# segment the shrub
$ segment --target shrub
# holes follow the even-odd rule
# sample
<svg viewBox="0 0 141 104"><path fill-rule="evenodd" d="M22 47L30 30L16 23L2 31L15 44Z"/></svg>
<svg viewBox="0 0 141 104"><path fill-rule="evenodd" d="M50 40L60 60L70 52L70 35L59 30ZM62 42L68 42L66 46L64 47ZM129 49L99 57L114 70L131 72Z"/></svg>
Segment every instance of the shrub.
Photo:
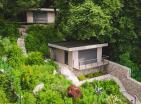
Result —
<svg viewBox="0 0 141 104"><path fill-rule="evenodd" d="M7 21L2 19L0 19L0 35L3 37L10 37L11 40L15 39L14 40L19 37L18 25L16 23Z"/></svg>
<svg viewBox="0 0 141 104"><path fill-rule="evenodd" d="M54 42L61 41L63 37L62 37L61 33L56 30L53 25L43 26L45 25L36 25L29 27L28 31L28 35L25 40L25 45L28 52L34 51L38 51L43 53L44 55L48 55L49 51L48 50L48 42Z"/></svg>
<svg viewBox="0 0 141 104"><path fill-rule="evenodd" d="M106 101L106 104L126 104L120 100L122 99L119 99L117 96L113 95L111 95L107 97L105 101Z"/></svg>
<svg viewBox="0 0 141 104"><path fill-rule="evenodd" d="M62 98L61 94L59 92L51 90L48 89L46 92L40 92L38 95L38 101L36 101L41 103L39 104L48 104L46 103L55 104L64 104L64 100Z"/></svg>
<svg viewBox="0 0 141 104"><path fill-rule="evenodd" d="M4 58L4 61L9 64L9 65L13 67L20 66L22 64L24 64L24 57L22 51L17 45L15 42L11 42L9 38L4 38L0 37L0 58Z"/></svg>
<svg viewBox="0 0 141 104"><path fill-rule="evenodd" d="M82 75L77 78L80 80L85 80L89 78L92 78L100 76L104 74L102 71L96 71L98 72L88 74L86 75Z"/></svg>
<svg viewBox="0 0 141 104"><path fill-rule="evenodd" d="M52 60L48 60L47 63L53 66L57 69L60 67Z"/></svg>
<svg viewBox="0 0 141 104"><path fill-rule="evenodd" d="M3 69L5 71L10 71L12 68L8 63L7 64L5 59L4 58L6 57L0 59L0 69Z"/></svg>
<svg viewBox="0 0 141 104"><path fill-rule="evenodd" d="M30 53L29 53L27 58L26 59L26 64L29 65L39 65L44 63L44 61L43 54L40 52L32 52Z"/></svg>
<svg viewBox="0 0 141 104"><path fill-rule="evenodd" d="M83 95L82 94L80 90L81 89L73 85L72 85L68 87L68 96L74 98L74 99L79 98Z"/></svg>
<svg viewBox="0 0 141 104"><path fill-rule="evenodd" d="M131 60L130 55L128 52L126 53L125 53L121 55L120 56L120 64L124 65L132 69L131 70L132 74L131 72L133 78L138 79L136 80L141 81L140 73L141 73L140 67Z"/></svg>
<svg viewBox="0 0 141 104"><path fill-rule="evenodd" d="M11 50L12 44L9 38L2 38L0 35L0 57L6 56L6 55L9 50L10 48Z"/></svg>
<svg viewBox="0 0 141 104"><path fill-rule="evenodd" d="M77 78L81 81L81 80L85 80L88 79L84 76L86 75L81 75Z"/></svg>
<svg viewBox="0 0 141 104"><path fill-rule="evenodd" d="M92 78L96 77L101 76L103 75L102 71L96 71L98 72L88 74L88 75L85 76L88 78Z"/></svg>
<svg viewBox="0 0 141 104"><path fill-rule="evenodd" d="M0 87L0 104L5 104L9 103L5 93Z"/></svg>
<svg viewBox="0 0 141 104"><path fill-rule="evenodd" d="M75 100L75 104L110 104L108 103L107 103L106 99L110 99L111 98L107 98L111 95L117 96L118 99L122 101L122 103L121 104L129 104L128 100L124 97L120 91L119 87L114 81L110 80L105 80L107 81L95 81L91 83L88 83L88 82L81 86L81 92L83 93L83 97L79 99L76 102ZM96 93L97 88L102 88L102 91L100 93ZM117 103L119 104L121 103Z"/></svg>
<svg viewBox="0 0 141 104"><path fill-rule="evenodd" d="M12 66L13 67L19 67L19 66L24 64L24 57L21 49L15 44L14 43L7 53L7 60L8 64Z"/></svg>
<svg viewBox="0 0 141 104"><path fill-rule="evenodd" d="M24 92L22 96L23 96L22 99L22 103L25 104L36 104L36 99L33 94L28 92Z"/></svg>

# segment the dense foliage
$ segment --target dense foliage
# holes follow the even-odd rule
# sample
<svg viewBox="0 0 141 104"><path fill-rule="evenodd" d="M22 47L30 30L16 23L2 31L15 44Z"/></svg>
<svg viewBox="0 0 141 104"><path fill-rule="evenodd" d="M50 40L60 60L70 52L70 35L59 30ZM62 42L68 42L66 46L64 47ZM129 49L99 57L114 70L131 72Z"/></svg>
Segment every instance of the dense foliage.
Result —
<svg viewBox="0 0 141 104"><path fill-rule="evenodd" d="M141 70L141 59L140 55L141 51L140 47L141 43L141 34L140 36L141 30L140 26L141 20L141 0L134 0L130 1L124 0L71 0L63 1L65 0L31 0L27 1L17 0L9 1L11 0L0 0L0 35L3 37L15 37L19 36L17 29L18 25L10 21L17 21L18 14L25 12L28 8L39 7L43 4L51 7L52 6L59 9L59 13L55 22L55 26L34 26L29 29L28 34L30 34L26 39L26 47L29 52L34 51L38 51L43 52L44 55L48 53L48 49L47 42L54 42L62 40L64 36L68 40L96 40L109 43L109 47L106 51L107 55L109 55L110 59L119 62L123 62L120 64L126 65L131 67L129 63L126 63L131 60L137 67L131 70L137 70L138 74L133 72L133 77L140 80L139 74L141 73L140 68ZM128 60L127 62L126 62L121 60L121 56L124 56L125 53L129 53ZM59 35L63 33L65 35Z"/></svg>
<svg viewBox="0 0 141 104"><path fill-rule="evenodd" d="M109 42L109 48L105 51L110 57L110 59L118 62L131 68L132 70L132 76L141 82L141 41L141 18L141 0L129 0L131 1L123 0L47 0L7 0L0 0L0 71L1 69L0 78L0 103L17 103L22 97L22 103L29 103L33 104L38 103L45 104L48 102L52 104L88 104L92 103L119 104L127 104L128 102L119 91L119 87L112 81L101 81L90 83L85 84L81 86L81 90L83 95L81 98L73 100L73 99L67 96L67 89L70 84L64 77L58 74L53 73L57 67L53 61L49 61L45 62L43 56L48 56L48 42L56 42L64 40L97 40L101 42ZM19 37L18 28L19 27L16 22L20 13L24 13L28 8L39 7L45 2L43 1L47 2L56 8L59 8L59 12L55 25L49 25L45 26L41 25L31 26L28 30L28 35L26 38L26 47L28 52L32 52L27 55L29 56L24 56L20 48L16 44L15 38ZM38 83L44 83L45 85L44 89L40 92L35 95L33 94L33 90Z"/></svg>
<svg viewBox="0 0 141 104"><path fill-rule="evenodd" d="M69 15L61 18L65 19L63 21L59 21L62 22L60 24L61 28L66 35L67 39L68 37L79 40L89 39L93 37L98 38L96 39L101 39L101 37L103 37L110 38L113 32L115 32L115 30L113 26L112 27L113 21L113 20L119 13L119 11L121 7L121 3L117 0L113 1L115 2L108 1L110 0L106 1L105 0L101 2L101 3L90 0L83 1L85 2L76 4L72 2L69 3L69 8L67 13L65 13Z"/></svg>
<svg viewBox="0 0 141 104"><path fill-rule="evenodd" d="M43 54L40 52L32 52L30 53L29 53L27 58L26 59L26 64L29 65L39 65L44 63L44 61Z"/></svg>
<svg viewBox="0 0 141 104"><path fill-rule="evenodd" d="M88 40L90 39L95 41L96 40L103 42L107 42L110 44L109 45L108 49L104 51L106 54L110 56L110 60L112 60L118 62L131 68L132 68L132 76L138 80L140 80L139 74L140 76L141 72L141 57L140 59L141 54L140 43L141 37L140 33L141 33L139 24L141 23L141 1L139 0L134 0L130 1L124 0L79 0L81 1L75 0L77 1L71 0L66 1L60 0L56 0L56 5L60 10L60 14L58 17L58 24L57 24L60 30L61 31L65 34L66 38L66 39L71 40L73 39L78 40ZM124 53L125 54L127 53L129 54L128 61L127 58L124 61ZM130 63L127 62L131 60L133 66L132 67ZM122 60L123 58L124 62Z"/></svg>
<svg viewBox="0 0 141 104"><path fill-rule="evenodd" d="M48 55L49 51L48 53L49 50L48 49L48 43L50 42L54 42L61 41L63 37L62 38L62 34L55 29L53 25L41 26L43 25L39 26L41 25L34 25L36 26L31 26L28 30L28 34L29 34L26 38L25 43L26 41L26 48L28 52L34 51L38 51L43 53L44 55Z"/></svg>
<svg viewBox="0 0 141 104"><path fill-rule="evenodd" d="M129 103L123 96L120 92L119 90L119 86L113 81L110 80L106 81L95 81L92 83L87 83L83 85L82 85L81 89L83 96L83 97L79 99L74 103L77 104L94 104L92 103L96 104L94 103L101 104L129 104ZM110 103L112 102L109 100L111 100L115 103ZM100 89L102 90L97 90Z"/></svg>
<svg viewBox="0 0 141 104"><path fill-rule="evenodd" d="M17 45L15 42L10 41L10 39L8 38L1 38L0 36L0 58L3 58L10 66L14 67L19 66L23 64L24 64L24 59L23 54L21 50Z"/></svg>
<svg viewBox="0 0 141 104"><path fill-rule="evenodd" d="M118 86L114 83L109 81L110 82L94 82L92 87L91 88L91 84L87 84L81 87L81 91L80 89L78 94L78 90L72 89L71 90L71 94L74 94L78 96L76 100L68 96L68 88L71 84L71 82L70 82L64 78L64 76L53 72L58 68L56 65L52 60L48 60L44 61L42 54L39 52L32 52L27 55L29 56L24 56L21 51L19 47L13 42L12 42L7 38L1 38L0 41L1 50L0 71L0 99L0 103L16 103L20 102L25 103L30 103L34 104L39 103L43 104L47 103L58 104L81 104L83 103L88 104L85 102L89 102L89 100L93 102L97 102L97 100L100 104L104 100L99 100L99 95L96 94L96 92L92 93L89 93L92 95L87 96L87 92L91 92L95 91L97 85L103 87L103 92L107 91L105 92L107 93L101 94L101 99L105 99L109 100L107 102L113 97L117 99L121 102L127 102L125 98L120 94ZM34 93L34 88L41 83L45 84L44 85L43 89L41 91ZM111 87L108 91L108 86L113 86L111 91ZM110 99L108 96L109 94L111 97ZM80 95L84 95L82 96L80 98ZM105 87L103 86L106 85ZM95 98L92 97L94 96Z"/></svg>
<svg viewBox="0 0 141 104"><path fill-rule="evenodd" d="M16 22L11 22L7 20L3 19L0 18L0 36L5 37L10 37L11 40L14 40L18 38L19 37L18 26L19 28L18 24L14 23Z"/></svg>

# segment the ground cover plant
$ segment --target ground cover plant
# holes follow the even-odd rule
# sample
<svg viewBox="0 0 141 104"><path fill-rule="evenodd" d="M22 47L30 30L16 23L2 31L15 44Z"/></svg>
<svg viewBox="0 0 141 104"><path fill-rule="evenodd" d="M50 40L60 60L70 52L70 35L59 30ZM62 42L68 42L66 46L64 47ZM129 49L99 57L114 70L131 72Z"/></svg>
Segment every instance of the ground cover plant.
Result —
<svg viewBox="0 0 141 104"><path fill-rule="evenodd" d="M44 104L71 104L91 104L95 103L100 104L129 104L127 99L121 94L119 90L119 86L113 81L110 80L106 81L95 81L91 83L87 83L81 86L80 89L82 96L79 98L75 99L67 95L67 89L72 84L61 75L59 74L54 74L55 67L47 63L48 64L41 65L23 66L10 71L10 73L0 74L0 81L2 84L0 85L0 89L2 89L0 94L2 98L6 98L1 101L9 103L13 102L16 103L20 101L24 104L28 103L37 104L35 103ZM33 90L36 85L42 83L46 84L45 85L42 91L38 92L35 94L33 94ZM114 103L110 103L111 99L113 101L114 99ZM21 100L20 96L22 96Z"/></svg>
<svg viewBox="0 0 141 104"><path fill-rule="evenodd" d="M96 71L98 72L88 74L86 75L82 75L78 76L78 78L80 81L92 78L101 76L105 74L107 74L102 71Z"/></svg>
<svg viewBox="0 0 141 104"><path fill-rule="evenodd" d="M81 86L81 90L83 95L83 97L80 97L82 98L76 100L74 104L130 104L128 100L123 96L119 90L119 86L113 81L112 80L109 80L105 81L95 81L91 83L85 83L85 84Z"/></svg>

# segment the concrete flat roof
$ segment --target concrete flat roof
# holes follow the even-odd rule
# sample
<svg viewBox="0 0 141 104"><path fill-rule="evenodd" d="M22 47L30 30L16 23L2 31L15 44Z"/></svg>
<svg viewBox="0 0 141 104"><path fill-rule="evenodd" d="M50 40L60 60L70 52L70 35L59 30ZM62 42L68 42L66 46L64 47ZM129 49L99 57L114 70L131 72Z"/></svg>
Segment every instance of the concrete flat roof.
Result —
<svg viewBox="0 0 141 104"><path fill-rule="evenodd" d="M51 47L63 50L69 51L84 50L96 48L100 47L104 47L108 46L108 43L100 43L92 41L65 41L65 42L51 43L48 44L49 47Z"/></svg>
<svg viewBox="0 0 141 104"><path fill-rule="evenodd" d="M38 11L36 10L43 11L54 12L54 9L52 8L31 8L27 11ZM56 9L56 11L59 11L59 9Z"/></svg>

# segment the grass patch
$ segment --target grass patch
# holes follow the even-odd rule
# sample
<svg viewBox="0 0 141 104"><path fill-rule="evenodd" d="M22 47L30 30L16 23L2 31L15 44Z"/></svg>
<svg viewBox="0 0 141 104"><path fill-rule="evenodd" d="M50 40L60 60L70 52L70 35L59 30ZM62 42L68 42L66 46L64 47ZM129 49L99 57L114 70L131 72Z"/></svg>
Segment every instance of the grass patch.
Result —
<svg viewBox="0 0 141 104"><path fill-rule="evenodd" d="M92 78L101 76L105 74L103 71L96 71L98 72L88 74L86 75L82 75L78 76L78 78L80 81Z"/></svg>

